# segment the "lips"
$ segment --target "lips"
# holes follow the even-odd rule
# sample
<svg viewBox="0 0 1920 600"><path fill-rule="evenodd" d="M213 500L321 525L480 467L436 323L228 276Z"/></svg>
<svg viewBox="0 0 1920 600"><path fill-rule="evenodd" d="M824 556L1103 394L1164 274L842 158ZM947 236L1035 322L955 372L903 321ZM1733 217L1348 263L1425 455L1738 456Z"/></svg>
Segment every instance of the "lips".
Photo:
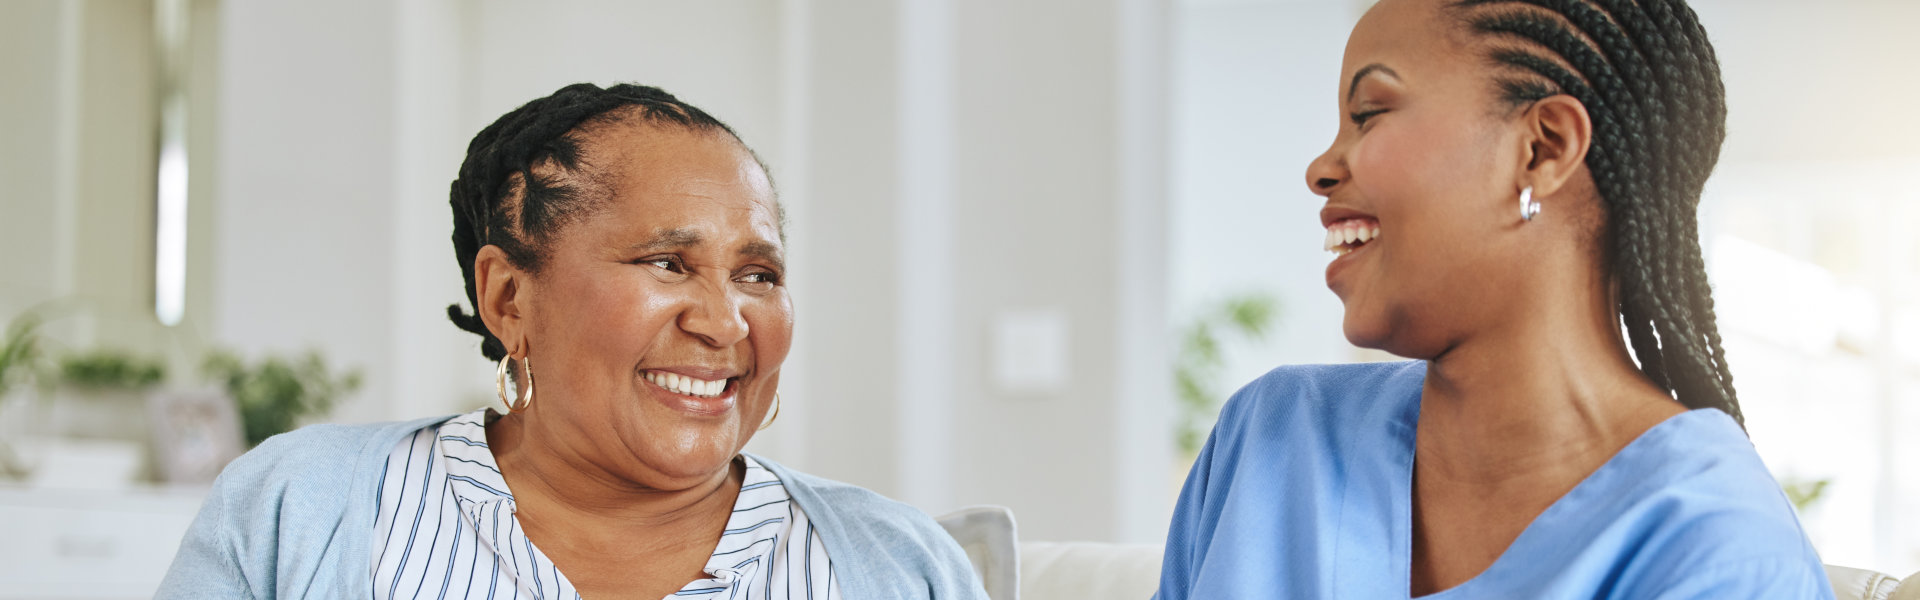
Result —
<svg viewBox="0 0 1920 600"><path fill-rule="evenodd" d="M1353 254L1376 242L1383 236L1380 222L1371 215L1349 207L1330 204L1321 210L1322 223L1328 232L1322 244L1324 249L1337 255L1326 268L1325 278L1330 289L1344 299L1346 295L1346 286L1339 275L1358 259Z"/></svg>

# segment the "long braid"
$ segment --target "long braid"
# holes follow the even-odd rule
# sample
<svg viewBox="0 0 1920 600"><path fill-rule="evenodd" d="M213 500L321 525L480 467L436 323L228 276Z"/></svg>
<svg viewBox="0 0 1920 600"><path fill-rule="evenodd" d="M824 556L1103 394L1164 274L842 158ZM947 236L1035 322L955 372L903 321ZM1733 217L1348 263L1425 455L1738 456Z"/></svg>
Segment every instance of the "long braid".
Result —
<svg viewBox="0 0 1920 600"><path fill-rule="evenodd" d="M589 127L636 118L655 124L670 125L697 131L718 131L738 140L732 129L708 114L655 87L620 83L606 88L584 83L567 86L548 96L527 103L497 119L471 139L465 159L449 193L453 217L453 246L464 278L467 302L478 307L474 261L482 246L499 246L516 266L537 272L545 261L545 244L558 229L598 208L609 192L594 182L581 151ZM476 312L469 314L458 303L447 307L448 318L461 329L482 336L481 353L490 360L500 360L507 352Z"/></svg>
<svg viewBox="0 0 1920 600"><path fill-rule="evenodd" d="M1451 7L1473 33L1496 40L1487 56L1503 73L1495 78L1504 102L1518 108L1550 95L1567 94L1584 104L1595 124L1587 162L1607 214L1606 260L1621 289L1620 310L1630 345L1646 376L1689 408L1717 408L1743 421L1722 345L1698 237L1698 203L1707 178L1716 163L1725 134L1725 95L1717 60L1696 14L1681 0L1454 0Z"/></svg>

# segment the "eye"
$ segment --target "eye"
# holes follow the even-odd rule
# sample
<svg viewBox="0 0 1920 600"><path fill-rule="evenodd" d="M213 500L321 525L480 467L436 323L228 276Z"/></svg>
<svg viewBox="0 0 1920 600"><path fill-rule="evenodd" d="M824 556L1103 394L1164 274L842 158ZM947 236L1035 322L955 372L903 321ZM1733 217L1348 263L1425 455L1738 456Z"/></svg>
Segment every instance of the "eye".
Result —
<svg viewBox="0 0 1920 600"><path fill-rule="evenodd" d="M749 290L760 291L767 291L780 284L781 280L779 275L770 271L753 271L744 274L734 280Z"/></svg>
<svg viewBox="0 0 1920 600"><path fill-rule="evenodd" d="M1378 109L1360 112L1354 112L1349 115L1351 120L1357 128L1364 128L1367 123L1375 117L1387 112L1385 109Z"/></svg>
<svg viewBox="0 0 1920 600"><path fill-rule="evenodd" d="M633 264L651 266L673 274L684 274L686 270L685 266L678 257L672 256L652 256L635 261Z"/></svg>

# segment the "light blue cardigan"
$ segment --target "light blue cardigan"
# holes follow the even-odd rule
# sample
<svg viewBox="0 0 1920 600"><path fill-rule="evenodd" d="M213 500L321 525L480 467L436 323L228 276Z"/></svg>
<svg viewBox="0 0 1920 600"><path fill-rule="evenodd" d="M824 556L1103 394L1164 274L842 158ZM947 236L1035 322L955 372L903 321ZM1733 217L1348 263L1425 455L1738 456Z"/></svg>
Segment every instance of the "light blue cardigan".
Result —
<svg viewBox="0 0 1920 600"><path fill-rule="evenodd" d="M388 453L404 437L452 418L438 417L407 422L360 426L317 425L274 437L229 465L215 482L208 499L187 534L155 598L368 598L372 591L370 541L375 523L376 489ZM964 553L936 522L918 510L860 488L799 473L757 455L753 458L774 472L819 529L847 600L988 600Z"/></svg>

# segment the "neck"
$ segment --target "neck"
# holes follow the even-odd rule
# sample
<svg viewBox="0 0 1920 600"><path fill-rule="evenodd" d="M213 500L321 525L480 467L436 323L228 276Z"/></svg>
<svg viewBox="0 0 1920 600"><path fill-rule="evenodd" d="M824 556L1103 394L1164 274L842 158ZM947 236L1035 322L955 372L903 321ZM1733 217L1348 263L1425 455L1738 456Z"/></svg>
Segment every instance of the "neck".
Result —
<svg viewBox="0 0 1920 600"><path fill-rule="evenodd" d="M565 436L544 434L538 414L517 413L502 417L488 426L489 443L515 500L517 516L530 527L535 522L551 527L570 525L596 531L631 544L647 544L646 539L677 544L676 536L660 534L681 529L693 536L710 536L715 520L723 524L739 491L742 472L733 462L709 475L671 485L649 485L599 464L582 453L572 451ZM648 531L650 535L636 539L626 535L635 529Z"/></svg>
<svg viewBox="0 0 1920 600"><path fill-rule="evenodd" d="M1533 302L1537 310L1515 313L1500 326L1481 331L1431 360L1424 386L1416 437L1416 462L1422 479L1481 485L1531 481L1558 474L1577 480L1596 469L1644 431L1685 409L1643 377L1627 352L1609 293L1586 298Z"/></svg>

